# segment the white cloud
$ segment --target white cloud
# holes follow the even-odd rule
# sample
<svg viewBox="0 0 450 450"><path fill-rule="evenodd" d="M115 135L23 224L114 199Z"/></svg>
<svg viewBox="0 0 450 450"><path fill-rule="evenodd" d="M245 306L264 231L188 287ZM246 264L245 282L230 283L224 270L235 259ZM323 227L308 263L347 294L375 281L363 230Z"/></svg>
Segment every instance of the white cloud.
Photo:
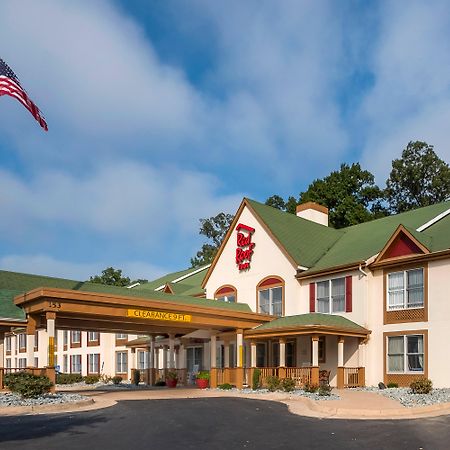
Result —
<svg viewBox="0 0 450 450"><path fill-rule="evenodd" d="M101 274L102 270L112 265L113 267L122 269L122 274L132 279L146 279L150 280L155 279L170 271L144 262L136 261L118 261L115 265L110 262L95 262L77 263L65 260L61 260L45 254L31 254L17 255L11 254L0 257L0 270L4 270L63 278L83 281L88 280L90 276Z"/></svg>
<svg viewBox="0 0 450 450"><path fill-rule="evenodd" d="M199 172L184 171L171 166L157 167L121 160L101 167L81 177L72 175L62 171L43 170L34 176L26 179L4 170L0 170L0 207L4 218L0 223L0 230L11 238L23 239L24 234L31 233L30 239L39 239L40 233L47 233L46 224L61 225L73 229L87 230L104 236L117 237L134 245L138 242L144 245L166 238L173 232L180 238L195 233L198 226L198 218L223 211L234 212L242 196L238 194L230 196L217 194L221 184L215 177Z"/></svg>
<svg viewBox="0 0 450 450"><path fill-rule="evenodd" d="M400 156L402 150L410 140L424 140L434 145L438 155L446 161L450 161L450 129L448 125L450 116L450 61L448 57L450 53L450 11L448 2L442 1L427 3L411 1L406 8L398 2L386 2L382 10L379 40L375 48L372 61L372 68L375 78L374 87L365 99L362 111L364 119L368 121L369 133L363 156L363 162L377 174L381 184L386 179L391 167L391 160Z"/></svg>

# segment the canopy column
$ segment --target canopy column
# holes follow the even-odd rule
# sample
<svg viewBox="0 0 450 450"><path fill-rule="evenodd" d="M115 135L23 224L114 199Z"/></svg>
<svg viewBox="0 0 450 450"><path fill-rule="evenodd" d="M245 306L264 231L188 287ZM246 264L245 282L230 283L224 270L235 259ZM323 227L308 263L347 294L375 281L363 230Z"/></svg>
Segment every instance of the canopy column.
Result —
<svg viewBox="0 0 450 450"><path fill-rule="evenodd" d="M216 367L217 355L217 344L216 335L211 335L210 340L210 387L212 388L216 388L217 386L217 371Z"/></svg>
<svg viewBox="0 0 450 450"><path fill-rule="evenodd" d="M312 351L311 360L312 364L311 373L311 383L315 385L319 385L319 336L317 335L313 335L311 339L312 339Z"/></svg>
<svg viewBox="0 0 450 450"><path fill-rule="evenodd" d="M175 358L174 345L174 341L175 337L174 334L169 334L169 367L170 369L174 369L175 367Z"/></svg>
<svg viewBox="0 0 450 450"><path fill-rule="evenodd" d="M27 367L35 367L34 354L35 339L36 329L36 320L33 316L29 315L27 324L26 333L26 344L27 348L26 352L27 358Z"/></svg>
<svg viewBox="0 0 450 450"><path fill-rule="evenodd" d="M244 381L243 357L243 329L238 329L236 335L236 386L238 389L242 389Z"/></svg>
<svg viewBox="0 0 450 450"><path fill-rule="evenodd" d="M338 339L338 357L337 378L337 388L339 389L343 389L344 387L344 339L341 335Z"/></svg>
<svg viewBox="0 0 450 450"><path fill-rule="evenodd" d="M53 387L51 388L51 392L55 392L56 377L55 368L55 361L54 357L55 351L55 329L56 313L52 312L46 312L46 324L48 339L48 347L47 356L48 360L47 369L47 375L50 380L53 384Z"/></svg>

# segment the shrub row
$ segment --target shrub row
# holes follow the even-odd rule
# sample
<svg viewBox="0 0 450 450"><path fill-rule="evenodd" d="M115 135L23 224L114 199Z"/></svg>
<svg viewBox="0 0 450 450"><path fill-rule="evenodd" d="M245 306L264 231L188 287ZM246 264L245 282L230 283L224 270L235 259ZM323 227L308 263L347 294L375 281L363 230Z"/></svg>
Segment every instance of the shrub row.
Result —
<svg viewBox="0 0 450 450"><path fill-rule="evenodd" d="M49 392L53 384L48 377L44 376L35 375L25 372L16 372L18 373L7 374L4 379L4 384L8 387L10 391L18 394L25 398L35 398Z"/></svg>

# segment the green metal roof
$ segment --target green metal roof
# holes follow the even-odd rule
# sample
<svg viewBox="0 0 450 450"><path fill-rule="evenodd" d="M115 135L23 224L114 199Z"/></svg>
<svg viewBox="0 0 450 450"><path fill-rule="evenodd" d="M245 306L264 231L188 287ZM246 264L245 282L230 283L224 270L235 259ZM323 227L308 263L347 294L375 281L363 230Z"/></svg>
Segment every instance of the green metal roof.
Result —
<svg viewBox="0 0 450 450"><path fill-rule="evenodd" d="M325 254L344 233L342 230L337 230L302 218L295 215L283 212L277 209L260 203L253 200L247 199L249 204L271 231L280 243L296 263L303 266L310 267Z"/></svg>
<svg viewBox="0 0 450 450"><path fill-rule="evenodd" d="M197 286L201 291L201 285L206 274L208 269L209 265L198 268L191 268L176 272L167 274L155 280L150 281L142 284L132 289L154 290L168 283L173 283L173 281L179 278L184 277L180 282L174 283L177 284L181 283L184 285L189 285L190 287ZM202 269L201 272L197 270ZM197 271L197 273L193 273Z"/></svg>
<svg viewBox="0 0 450 450"><path fill-rule="evenodd" d="M317 326L331 327L366 333L367 331L365 328L346 318L338 315L315 313L306 314L282 317L263 324L253 329L255 331L277 329L287 328L287 329Z"/></svg>
<svg viewBox="0 0 450 450"><path fill-rule="evenodd" d="M140 289L136 288L132 289L86 282L41 276L35 275L4 271L0 271L0 317L7 318L25 318L22 310L14 305L13 301L14 297L34 289L42 287L67 289L77 291L100 293L144 299L178 303L181 305L192 305L245 312L251 312L250 308L247 304L239 303L230 303L201 298L197 298L186 295L168 294L151 290Z"/></svg>
<svg viewBox="0 0 450 450"><path fill-rule="evenodd" d="M325 254L311 267L309 273L329 268L366 260L381 251L400 224L405 226L408 231L432 252L446 249L450 247L449 230L449 216L422 232L417 232L416 229L446 210L450 208L450 201L442 203L371 221L345 228L342 235L327 253Z"/></svg>
<svg viewBox="0 0 450 450"><path fill-rule="evenodd" d="M432 252L450 248L450 214L420 233L416 229L450 208L450 201L444 202L426 207L356 225L338 230L324 226L252 200L247 200L250 205L284 248L297 264L310 268L303 274L318 272L326 269L364 261L380 252L393 234L399 225L403 225L415 238Z"/></svg>

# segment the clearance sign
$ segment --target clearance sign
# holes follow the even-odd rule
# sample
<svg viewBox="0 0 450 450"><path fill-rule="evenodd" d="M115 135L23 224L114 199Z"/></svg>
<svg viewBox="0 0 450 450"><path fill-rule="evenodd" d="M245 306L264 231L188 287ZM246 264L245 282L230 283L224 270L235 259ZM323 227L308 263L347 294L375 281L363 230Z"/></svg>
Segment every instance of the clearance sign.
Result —
<svg viewBox="0 0 450 450"><path fill-rule="evenodd" d="M186 314L173 312L157 311L145 310L127 309L127 316L130 317L153 320L171 321L182 322L191 322L193 316Z"/></svg>

